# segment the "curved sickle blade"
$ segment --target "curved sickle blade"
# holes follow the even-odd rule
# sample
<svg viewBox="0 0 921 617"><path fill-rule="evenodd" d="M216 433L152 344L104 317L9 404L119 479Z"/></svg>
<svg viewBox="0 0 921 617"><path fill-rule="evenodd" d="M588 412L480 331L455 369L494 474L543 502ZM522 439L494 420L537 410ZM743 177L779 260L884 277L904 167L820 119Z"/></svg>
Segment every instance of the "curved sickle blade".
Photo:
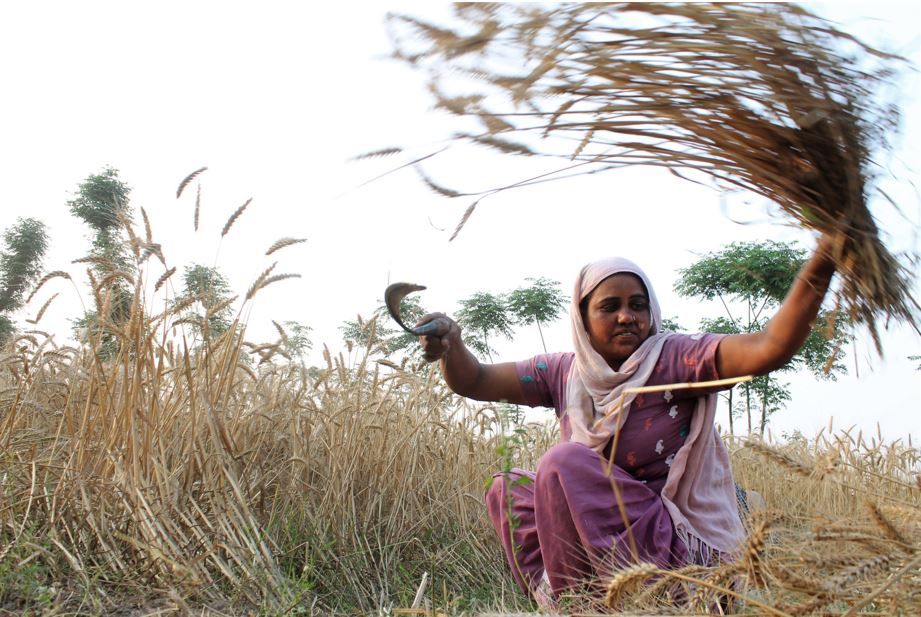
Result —
<svg viewBox="0 0 921 617"><path fill-rule="evenodd" d="M386 288L384 296L385 304L391 316L401 328L407 332L417 335L425 334L425 332L419 332L426 326L416 329L411 329L404 324L401 318L400 309L401 301L409 294L417 291L426 290L425 286L402 282L398 282L390 285Z"/></svg>

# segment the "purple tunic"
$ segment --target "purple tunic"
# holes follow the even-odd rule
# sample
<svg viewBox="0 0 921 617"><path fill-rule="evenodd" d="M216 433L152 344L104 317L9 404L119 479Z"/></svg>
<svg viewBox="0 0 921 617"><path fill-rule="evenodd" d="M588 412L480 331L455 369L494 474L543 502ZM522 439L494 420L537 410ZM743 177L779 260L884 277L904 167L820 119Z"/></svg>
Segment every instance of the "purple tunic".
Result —
<svg viewBox="0 0 921 617"><path fill-rule="evenodd" d="M666 567L679 567L688 563L688 549L677 536L668 513L660 497L673 457L687 437L696 399L707 391L687 389L638 395L632 404L620 434L611 474L604 473L607 461L585 445L569 442L571 432L566 416L561 418L561 443L547 451L539 462L537 473L516 469L506 478L497 473L487 495L487 506L514 575L522 589L533 593L544 575L555 595L595 576L634 563L634 557ZM722 335L672 335L664 344L659 360L645 385L718 380L714 357ZM555 407L558 417L566 407L566 387L574 353L540 355L516 364L529 406ZM622 515L612 484L617 483L627 521Z"/></svg>

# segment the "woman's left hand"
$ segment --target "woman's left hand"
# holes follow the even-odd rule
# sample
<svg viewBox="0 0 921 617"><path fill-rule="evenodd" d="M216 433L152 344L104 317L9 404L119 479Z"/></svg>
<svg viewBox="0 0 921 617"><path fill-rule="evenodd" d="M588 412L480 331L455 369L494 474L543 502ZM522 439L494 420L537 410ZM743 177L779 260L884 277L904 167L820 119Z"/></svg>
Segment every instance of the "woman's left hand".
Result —
<svg viewBox="0 0 921 617"><path fill-rule="evenodd" d="M799 271L786 297L778 310L761 331L727 336L720 342L716 355L717 371L721 378L730 378L751 375L762 375L785 365L800 349L811 331L811 327L818 313L835 270L836 238L826 234L821 236L811 257Z"/></svg>

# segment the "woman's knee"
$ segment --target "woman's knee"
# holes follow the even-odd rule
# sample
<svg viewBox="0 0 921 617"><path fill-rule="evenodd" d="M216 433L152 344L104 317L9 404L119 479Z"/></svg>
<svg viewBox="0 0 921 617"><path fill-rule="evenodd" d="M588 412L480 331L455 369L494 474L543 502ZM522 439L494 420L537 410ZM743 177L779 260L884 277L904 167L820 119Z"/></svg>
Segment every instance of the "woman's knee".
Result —
<svg viewBox="0 0 921 617"><path fill-rule="evenodd" d="M569 468L584 469L586 463L592 463L600 461L599 455L592 449L582 444L573 442L565 442L556 445L547 450L541 458L538 464L538 474L550 472L558 472Z"/></svg>
<svg viewBox="0 0 921 617"><path fill-rule="evenodd" d="M506 480L504 474L494 474L485 494L485 500L487 507L490 511L504 503L506 492Z"/></svg>
<svg viewBox="0 0 921 617"><path fill-rule="evenodd" d="M534 473L515 468L511 471L494 474L485 494L485 500L487 509L491 516L497 517L508 511L514 512L520 516L524 516L526 512L533 511L534 495Z"/></svg>

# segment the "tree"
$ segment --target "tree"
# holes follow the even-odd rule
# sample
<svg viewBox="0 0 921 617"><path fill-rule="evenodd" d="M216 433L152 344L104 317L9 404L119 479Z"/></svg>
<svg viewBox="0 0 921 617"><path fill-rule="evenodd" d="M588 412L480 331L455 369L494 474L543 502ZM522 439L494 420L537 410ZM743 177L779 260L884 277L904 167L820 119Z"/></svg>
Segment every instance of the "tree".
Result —
<svg viewBox="0 0 921 617"><path fill-rule="evenodd" d="M101 357L110 357L118 349L115 334L104 326L109 322L117 326L128 321L134 294L129 288L123 275L133 276L137 269L129 251L129 243L123 230L131 222L132 213L129 201L130 188L118 177L118 171L108 166L101 173L92 175L79 185L76 195L68 204L71 213L86 223L92 230L91 248L89 256L83 260L92 264L90 268L94 286L100 285L105 288L97 289L101 305L74 321L74 329L78 336L84 333L96 340ZM105 307L107 315L99 314Z"/></svg>
<svg viewBox="0 0 921 617"><path fill-rule="evenodd" d="M736 404L745 406L741 409L747 410L751 405L751 400L756 399L762 415L761 423L758 431L763 435L766 423L766 418L783 408L783 406L791 400L791 396L788 383L783 383L769 375L756 376L751 382L744 383L745 400Z"/></svg>
<svg viewBox="0 0 921 617"><path fill-rule="evenodd" d="M364 319L359 315L353 320L345 320L339 328L345 342L355 345L371 349L372 353L378 351L386 355L390 353L387 341L396 331L385 326L382 319L374 316L369 320Z"/></svg>
<svg viewBox="0 0 921 617"><path fill-rule="evenodd" d="M474 335L465 339L466 343L477 352L486 355L493 363L492 349L489 345L489 336L499 333L507 339L511 339L513 322L504 297L486 292L478 292L460 302L461 307L457 314L458 323Z"/></svg>
<svg viewBox="0 0 921 617"><path fill-rule="evenodd" d="M174 301L174 305L190 304L191 309L182 316L191 322L205 341L215 338L227 331L231 324L232 309L230 305L231 289L227 280L216 267L210 267L197 264L184 267L183 284L183 291Z"/></svg>
<svg viewBox="0 0 921 617"><path fill-rule="evenodd" d="M282 342L284 351L292 358L302 358L306 352L312 349L312 342L310 338L311 327L295 321L287 320L282 323L286 332Z"/></svg>
<svg viewBox="0 0 921 617"><path fill-rule="evenodd" d="M547 350L542 331L541 325L557 319L566 307L567 299L559 288L560 282L541 278L525 278L532 285L525 287L520 287L509 293L507 297L507 309L518 324L527 325L536 323L545 354Z"/></svg>
<svg viewBox="0 0 921 617"><path fill-rule="evenodd" d="M767 241L763 242L733 243L718 252L705 255L689 267L679 271L680 277L675 289L680 295L710 300L719 299L725 312L725 317L701 321L702 330L730 334L754 332L763 328L769 317L768 311L779 306L806 259L806 252L784 243ZM842 346L848 339L843 316L821 311L816 326L801 349L781 371L808 368L818 377L834 379L836 374L844 371ZM752 410L760 408L761 415L760 430L763 434L769 415L779 409L781 404L789 399L789 391L769 375L741 385L743 397L741 408L747 415L749 432L753 431ZM733 408L730 390L730 430L733 431L732 414L740 412L739 405ZM742 303L744 315L735 315L729 306Z"/></svg>
<svg viewBox="0 0 921 617"><path fill-rule="evenodd" d="M0 343L4 343L14 330L11 314L22 307L26 290L36 283L42 271L44 256L48 247L48 236L45 224L34 218L18 218L15 224L3 232L5 248L0 254Z"/></svg>
<svg viewBox="0 0 921 617"><path fill-rule="evenodd" d="M71 213L83 221L91 228L93 233L91 255L95 259L94 266L103 276L115 268L133 272L134 268L129 256L128 246L124 232L124 226L132 221L132 212L129 199L131 189L119 178L118 171L107 166L101 173L89 176L78 188L75 198L67 203Z"/></svg>
<svg viewBox="0 0 921 617"><path fill-rule="evenodd" d="M702 319L700 326L701 331L719 334L736 334L742 332L737 323L730 318L722 316L712 319L706 318ZM734 416L750 409L750 397L751 393L747 383L742 386L744 393L746 403L745 407L737 408L734 404L734 393L737 388L732 388L720 394L726 399L729 412L729 424L730 434L734 434ZM749 414L749 433L751 429L750 413Z"/></svg>
<svg viewBox="0 0 921 617"><path fill-rule="evenodd" d="M418 344L418 340L416 336L399 329L392 328L386 325L390 320L388 309L382 301L377 308L373 311L371 320L363 320L359 317L355 320L346 320L339 329L345 340L364 347L369 347L386 355L404 351ZM417 296L406 296L401 300L400 313L405 324L413 324L424 316L427 312L421 305Z"/></svg>
<svg viewBox="0 0 921 617"><path fill-rule="evenodd" d="M682 326L678 323L677 318L667 318L663 318L661 326L659 329L660 332L680 332L684 330Z"/></svg>

